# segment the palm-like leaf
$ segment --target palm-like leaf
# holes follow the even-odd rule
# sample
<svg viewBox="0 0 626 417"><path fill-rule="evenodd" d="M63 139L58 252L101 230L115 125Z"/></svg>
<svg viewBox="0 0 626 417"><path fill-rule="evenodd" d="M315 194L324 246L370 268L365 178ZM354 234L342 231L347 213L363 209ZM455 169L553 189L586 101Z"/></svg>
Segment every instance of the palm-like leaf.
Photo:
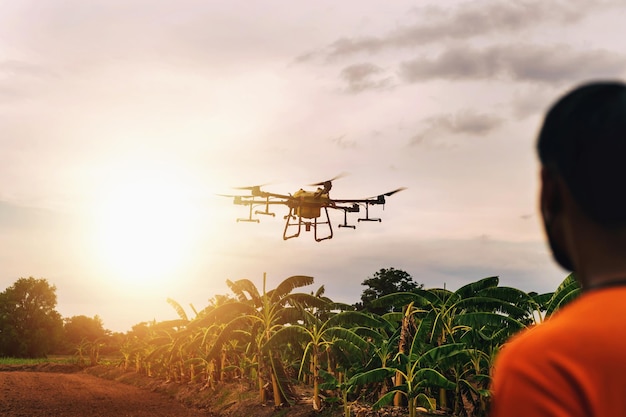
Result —
<svg viewBox="0 0 626 417"><path fill-rule="evenodd" d="M291 293L294 289L299 288L313 284L315 278L308 276L304 276L298 275L296 276L292 276L282 281L274 290L268 291L267 295L272 303L277 303L281 301L284 297ZM319 299L321 298L310 294L307 294L312 298Z"/></svg>
<svg viewBox="0 0 626 417"><path fill-rule="evenodd" d="M449 380L443 375L437 371L431 368L423 368L418 370L415 374L415 380L420 382L414 387L415 391L408 394L415 397L418 393L417 389L422 389L422 387L432 387L448 389L453 389L457 386L455 383Z"/></svg>
<svg viewBox="0 0 626 417"><path fill-rule="evenodd" d="M406 395L406 392L404 391L399 387L395 388L389 392L388 391L385 395L381 396L377 402L373 404L372 409L377 410L390 404L395 396L396 392L401 392Z"/></svg>
<svg viewBox="0 0 626 417"><path fill-rule="evenodd" d="M326 323L326 327L345 326L363 326L373 328L377 328L381 326L381 321L369 314L357 311L345 311L337 314L328 319Z"/></svg>
<svg viewBox="0 0 626 417"><path fill-rule="evenodd" d="M417 358L414 359L416 363L425 368L430 367L437 367L449 358L462 352L465 348L464 344L460 343L455 343L435 347L427 351Z"/></svg>
<svg viewBox="0 0 626 417"><path fill-rule="evenodd" d="M386 367L382 367L375 369L371 370L355 375L349 379L348 383L352 385L362 386L383 381L388 378L394 375L397 370L392 368Z"/></svg>
<svg viewBox="0 0 626 417"><path fill-rule="evenodd" d="M493 288L498 286L499 282L499 277L495 276L484 278L479 280L465 285L454 292L463 298L468 298L477 295L481 292L489 288Z"/></svg>
<svg viewBox="0 0 626 417"><path fill-rule="evenodd" d="M546 315L549 316L559 309L579 296L581 292L580 286L574 274L572 273L565 278L554 293L547 305L546 311Z"/></svg>
<svg viewBox="0 0 626 417"><path fill-rule="evenodd" d="M234 282L227 279L226 283L236 296L240 302L252 301L256 307L260 306L261 302L261 297L256 287L250 280L246 279L240 279ZM245 296L247 292L248 296Z"/></svg>
<svg viewBox="0 0 626 417"><path fill-rule="evenodd" d="M470 327L473 329L483 329L487 327L496 331L505 327L514 332L521 330L526 326L523 323L507 315L489 312L472 312L459 315L454 317L454 323L458 325L462 325Z"/></svg>

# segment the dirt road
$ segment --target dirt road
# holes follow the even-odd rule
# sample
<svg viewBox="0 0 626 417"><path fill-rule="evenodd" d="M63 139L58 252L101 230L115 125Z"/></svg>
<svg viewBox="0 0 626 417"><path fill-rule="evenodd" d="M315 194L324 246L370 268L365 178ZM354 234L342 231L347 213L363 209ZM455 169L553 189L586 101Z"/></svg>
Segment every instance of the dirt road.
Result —
<svg viewBox="0 0 626 417"><path fill-rule="evenodd" d="M0 416L5 417L155 417L206 417L212 415L207 412L185 408L182 404L161 394L151 392L114 381L105 380L83 373L24 372L20 371L0 372Z"/></svg>

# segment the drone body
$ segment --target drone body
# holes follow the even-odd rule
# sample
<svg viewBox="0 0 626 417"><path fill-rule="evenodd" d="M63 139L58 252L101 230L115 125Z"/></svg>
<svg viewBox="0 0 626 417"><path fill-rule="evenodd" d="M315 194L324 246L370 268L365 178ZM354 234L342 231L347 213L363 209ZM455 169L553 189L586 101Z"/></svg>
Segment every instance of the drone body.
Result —
<svg viewBox="0 0 626 417"><path fill-rule="evenodd" d="M285 224L283 235L284 240L298 237L303 229L308 232L314 230L314 239L318 242L333 238L333 230L328 209L340 210L344 212L344 222L339 227L356 229L356 225L348 224L347 214L360 212L361 206L365 207L365 218L357 218L358 222L365 221L374 221L381 222L381 218L369 218L369 205L385 205L385 198L405 189L401 188L371 198L359 199L333 199L329 195L334 179L311 185L319 187L314 191L298 190L292 195L277 194L261 190L261 186L241 187L239 189L250 191L250 195L225 196L234 198L234 204L249 207L249 214L247 218L238 218L237 222L257 222L261 220L252 216L265 215L275 216L275 213L269 211L270 205L286 205L289 209L288 215L284 216ZM264 206L263 210L253 209ZM318 234L318 228L321 234L325 230L323 235Z"/></svg>

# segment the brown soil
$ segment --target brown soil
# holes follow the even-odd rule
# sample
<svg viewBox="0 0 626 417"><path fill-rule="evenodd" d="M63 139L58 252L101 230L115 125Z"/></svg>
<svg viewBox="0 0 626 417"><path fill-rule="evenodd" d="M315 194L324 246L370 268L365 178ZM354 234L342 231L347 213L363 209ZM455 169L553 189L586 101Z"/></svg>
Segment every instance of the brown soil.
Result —
<svg viewBox="0 0 626 417"><path fill-rule="evenodd" d="M115 381L107 381L83 372L77 372L79 368L60 365L30 367L29 366L5 367L0 368L0 415L7 417L40 417L44 416L67 417L173 417L204 417L213 415L206 411L187 408L177 401L161 394L147 391Z"/></svg>

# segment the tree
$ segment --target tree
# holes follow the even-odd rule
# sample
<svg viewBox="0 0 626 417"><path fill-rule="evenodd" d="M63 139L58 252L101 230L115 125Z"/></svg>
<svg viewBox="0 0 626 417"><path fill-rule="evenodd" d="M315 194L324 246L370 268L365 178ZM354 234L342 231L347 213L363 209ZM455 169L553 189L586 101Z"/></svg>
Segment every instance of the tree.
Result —
<svg viewBox="0 0 626 417"><path fill-rule="evenodd" d="M419 284L414 281L410 274L402 270L397 270L392 267L388 269L382 269L377 272L371 277L363 281L361 285L369 287L363 291L361 297L361 303L357 305L357 309L372 312L376 314L381 315L393 310L393 306L388 307L384 306L376 306L372 305L373 301L385 295L403 292L414 292L415 290L423 288L423 284Z"/></svg>
<svg viewBox="0 0 626 417"><path fill-rule="evenodd" d="M110 333L104 329L102 319L97 315L92 318L83 315L79 315L64 319L64 340L74 346L79 344L83 341L94 342L107 336Z"/></svg>
<svg viewBox="0 0 626 417"><path fill-rule="evenodd" d="M106 343L111 332L104 329L102 320L97 315L92 318L82 315L64 319L64 341L66 351L73 351L77 353L81 365L84 360L84 354L88 353L91 365L96 365L98 361L100 350Z"/></svg>
<svg viewBox="0 0 626 417"><path fill-rule="evenodd" d="M54 349L59 342L63 328L63 323L60 315L55 309L57 301L56 296L56 287L49 284L46 279L37 279L31 277L18 279L15 283L0 294L0 356L25 357L44 357Z"/></svg>

